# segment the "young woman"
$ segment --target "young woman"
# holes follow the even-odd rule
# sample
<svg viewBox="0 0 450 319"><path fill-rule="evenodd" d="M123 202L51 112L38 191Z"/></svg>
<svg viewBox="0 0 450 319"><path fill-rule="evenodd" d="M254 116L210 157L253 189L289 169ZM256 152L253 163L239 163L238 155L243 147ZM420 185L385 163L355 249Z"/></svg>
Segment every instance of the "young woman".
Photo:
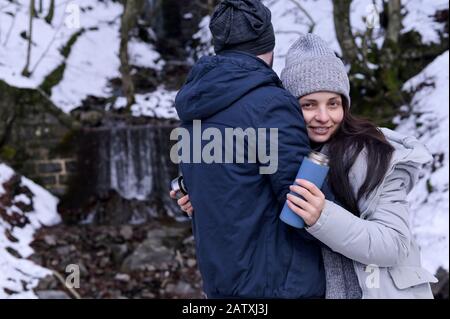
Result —
<svg viewBox="0 0 450 319"><path fill-rule="evenodd" d="M322 251L326 276L326 298L433 298L429 283L438 280L421 266L420 251L412 236L409 221L409 209L406 197L416 182L422 165L433 159L425 147L412 137L403 136L388 129L379 129L371 122L353 117L350 111L349 82L344 65L323 40L312 34L304 35L290 48L281 78L285 86L299 101L312 147L328 155L330 159L330 170L328 181L340 205L327 200L321 190L306 180L297 180L289 189L304 198L287 194L288 206L306 222L306 231L324 244ZM186 213L192 214L194 210L187 195L177 202Z"/></svg>

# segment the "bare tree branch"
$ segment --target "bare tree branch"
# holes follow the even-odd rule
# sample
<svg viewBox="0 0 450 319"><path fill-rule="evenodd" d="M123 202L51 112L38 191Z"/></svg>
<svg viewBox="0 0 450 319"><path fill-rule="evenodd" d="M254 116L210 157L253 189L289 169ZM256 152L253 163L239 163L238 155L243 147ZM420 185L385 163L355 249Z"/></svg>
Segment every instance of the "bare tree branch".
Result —
<svg viewBox="0 0 450 319"><path fill-rule="evenodd" d="M62 26L63 26L65 17L63 16L56 30L53 35L52 39L51 39L46 48L41 55L37 61L32 69L31 73L34 73L40 63L46 55L54 42L58 33ZM67 2L66 4L66 8L67 8ZM66 9L64 9L64 13L65 11Z"/></svg>
<svg viewBox="0 0 450 319"><path fill-rule="evenodd" d="M278 30L280 31L276 31L275 34L294 34L303 35L303 33L299 31L293 31L295 30L290 31L286 31Z"/></svg>
<svg viewBox="0 0 450 319"><path fill-rule="evenodd" d="M6 46L12 32L16 19L17 13L19 12L19 8L17 5L16 10L13 16L13 20L12 21L9 29L7 33L7 35L3 44L3 46Z"/></svg>
<svg viewBox="0 0 450 319"><path fill-rule="evenodd" d="M313 20L311 16L303 7L297 0L289 0L309 19L311 23L308 32L311 33L314 31L316 24L314 20Z"/></svg>
<svg viewBox="0 0 450 319"><path fill-rule="evenodd" d="M81 297L75 289L66 284L66 282L62 275L58 272L54 270L52 270L53 275L60 281L64 288L65 288L72 294L73 298L78 299L82 299Z"/></svg>

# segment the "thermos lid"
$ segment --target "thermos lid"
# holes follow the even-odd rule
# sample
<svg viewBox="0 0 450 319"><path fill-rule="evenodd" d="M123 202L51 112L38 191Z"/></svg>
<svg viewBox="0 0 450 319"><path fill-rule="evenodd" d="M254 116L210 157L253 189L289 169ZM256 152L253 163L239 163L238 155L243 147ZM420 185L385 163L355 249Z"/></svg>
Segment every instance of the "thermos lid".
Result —
<svg viewBox="0 0 450 319"><path fill-rule="evenodd" d="M329 162L329 160L328 156L322 153L315 151L311 151L308 156L309 159L319 165L328 166Z"/></svg>
<svg viewBox="0 0 450 319"><path fill-rule="evenodd" d="M179 176L171 181L171 189L175 191L181 191L185 196L187 193L187 191L184 182L183 176Z"/></svg>

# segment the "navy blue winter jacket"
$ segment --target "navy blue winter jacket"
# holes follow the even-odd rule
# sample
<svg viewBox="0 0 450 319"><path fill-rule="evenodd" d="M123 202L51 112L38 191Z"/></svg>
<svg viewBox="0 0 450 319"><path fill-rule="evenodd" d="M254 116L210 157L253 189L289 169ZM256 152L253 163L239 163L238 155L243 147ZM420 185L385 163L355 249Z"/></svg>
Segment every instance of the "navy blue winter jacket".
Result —
<svg viewBox="0 0 450 319"><path fill-rule="evenodd" d="M274 174L260 174L259 167L264 166L260 161L240 163L203 163L192 163L194 145L190 140L191 163L181 163L181 169L194 208L193 227L197 257L205 292L209 298L319 298L324 295L325 279L319 243L302 230L295 229L284 223L278 218L290 187L293 183L303 157L311 150L303 119L297 100L283 88L278 76L265 62L254 56L236 51L229 51L215 56L201 58L192 69L185 84L176 97L176 108L183 127L193 134L193 120L201 120L201 129L216 128L225 136L225 128L268 128L278 128L278 168ZM226 146L223 142L222 154L226 153ZM202 142L202 148L208 144L207 140Z"/></svg>

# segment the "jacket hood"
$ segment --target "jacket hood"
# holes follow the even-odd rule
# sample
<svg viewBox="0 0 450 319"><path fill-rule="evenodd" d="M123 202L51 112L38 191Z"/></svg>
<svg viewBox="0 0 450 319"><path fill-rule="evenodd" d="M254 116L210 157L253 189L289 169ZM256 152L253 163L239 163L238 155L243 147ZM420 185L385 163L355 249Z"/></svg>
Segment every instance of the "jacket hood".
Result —
<svg viewBox="0 0 450 319"><path fill-rule="evenodd" d="M415 137L411 136L404 135L386 128L379 128L385 136L389 142L395 149L393 156L393 162L398 163L410 163L422 165L434 160L431 154L424 144L417 140Z"/></svg>
<svg viewBox="0 0 450 319"><path fill-rule="evenodd" d="M254 56L242 52L232 51L227 51L219 55L201 58L192 69L187 79L186 83L179 92L175 100L175 105L179 118L183 121L191 121L195 119L204 119L210 117L216 113L229 107L235 102L256 88L263 86L273 85L282 87L281 82L275 72L262 60Z"/></svg>
<svg viewBox="0 0 450 319"><path fill-rule="evenodd" d="M387 140L394 148L391 161L385 177L386 178L391 174L395 174L396 169L401 167L401 169L409 174L408 189L408 193L416 183L418 179L420 171L423 165L431 161L433 158L430 153L423 144L413 137L404 135L386 128L379 128L386 138ZM355 194L356 195L366 178L367 174L367 161L369 161L367 151L364 149L356 159L350 171L349 175ZM363 202L361 211L364 212L376 197L379 191L379 186L376 191L375 189Z"/></svg>

